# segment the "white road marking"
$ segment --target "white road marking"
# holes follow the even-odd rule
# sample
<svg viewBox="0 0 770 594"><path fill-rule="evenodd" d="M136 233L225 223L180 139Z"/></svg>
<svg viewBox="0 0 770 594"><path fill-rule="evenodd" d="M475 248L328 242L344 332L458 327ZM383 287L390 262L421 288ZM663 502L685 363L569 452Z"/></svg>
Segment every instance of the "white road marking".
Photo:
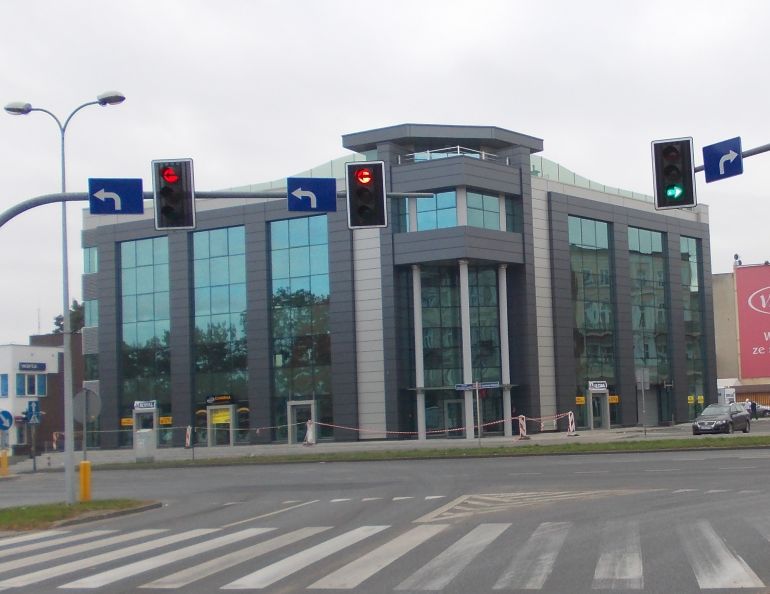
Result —
<svg viewBox="0 0 770 594"><path fill-rule="evenodd" d="M711 489L705 492L707 494L722 493L729 492L732 490L724 489Z"/></svg>
<svg viewBox="0 0 770 594"><path fill-rule="evenodd" d="M335 503L352 501L351 500L350 498L337 498L339 499L334 499L330 500L330 503Z"/></svg>
<svg viewBox="0 0 770 594"><path fill-rule="evenodd" d="M46 538L68 533L66 531L58 530L49 530L17 536L4 538L0 538L0 547L4 547L17 544L17 543Z"/></svg>
<svg viewBox="0 0 770 594"><path fill-rule="evenodd" d="M363 502L378 501L384 499L381 497L367 497L360 500Z"/></svg>
<svg viewBox="0 0 770 594"><path fill-rule="evenodd" d="M129 577L137 575L168 564L206 552L215 550L216 548L238 542L272 530L272 528L249 528L241 531L225 535L155 556L99 573L59 586L60 589L92 589L101 587Z"/></svg>
<svg viewBox="0 0 770 594"><path fill-rule="evenodd" d="M69 546L62 550L57 551L54 555L52 552L43 552L36 555L27 556L11 561L0 563L0 572L8 571L20 568L26 568L37 563L51 563L52 559L56 559L110 546L128 541L156 535L166 531L161 529L147 529L118 535L73 546Z"/></svg>
<svg viewBox="0 0 770 594"><path fill-rule="evenodd" d="M392 501L401 501L413 499L415 497L409 496L402 496L398 497L394 497L393 496Z"/></svg>
<svg viewBox="0 0 770 594"><path fill-rule="evenodd" d="M208 534L217 530L215 529L195 529L149 541L128 547L90 557L83 558L64 564L51 566L41 570L24 574L0 581L0 590L16 587L20 587L38 583L51 578L58 577L84 569L89 569L97 565L121 559L138 554L146 553L155 549Z"/></svg>
<svg viewBox="0 0 770 594"><path fill-rule="evenodd" d="M558 554L572 525L572 522L546 522L541 524L529 538L523 547L519 549L511 563L494 585L494 589L541 589L553 569Z"/></svg>
<svg viewBox="0 0 770 594"><path fill-rule="evenodd" d="M16 547L11 551L6 552L6 555L13 555L30 552L31 551L69 543L109 534L114 533L114 530L96 530L94 531L78 533L49 540L43 542L33 543Z"/></svg>
<svg viewBox="0 0 770 594"><path fill-rule="evenodd" d="M717 535L708 521L703 520L692 523L681 524L677 527L682 545L688 557L696 578L701 589L763 588L764 584L741 557L731 552L722 539Z"/></svg>
<svg viewBox="0 0 770 594"><path fill-rule="evenodd" d="M432 500L444 498L446 497L442 495L435 495L433 496L427 496L426 495L425 500Z"/></svg>
<svg viewBox="0 0 770 594"><path fill-rule="evenodd" d="M345 548L361 541L389 527L387 526L362 526L315 546L290 556L247 575L222 587L222 589L258 589L265 588L282 579Z"/></svg>
<svg viewBox="0 0 770 594"><path fill-rule="evenodd" d="M638 590L643 589L643 569L639 526L638 521L613 520L605 523L603 527L600 544L599 557L595 570L592 589L607 589Z"/></svg>
<svg viewBox="0 0 770 594"><path fill-rule="evenodd" d="M499 524L480 524L433 560L412 575L396 587L396 590L441 590L459 574L470 562L511 525L510 523L501 523Z"/></svg>
<svg viewBox="0 0 770 594"><path fill-rule="evenodd" d="M695 492L699 490L697 489L692 489L686 488L688 489L680 489L672 491L672 494L679 494L684 493Z"/></svg>
<svg viewBox="0 0 770 594"><path fill-rule="evenodd" d="M246 561L251 560L329 529L331 527L307 527L290 532L242 549L231 552L224 556L218 556L206 562L198 564L141 586L139 588L160 589L173 589L182 587L218 572L228 569Z"/></svg>
<svg viewBox="0 0 770 594"><path fill-rule="evenodd" d="M372 576L419 545L426 541L445 529L448 525L437 524L435 525L420 525L386 543L309 586L310 589L353 589Z"/></svg>
<svg viewBox="0 0 770 594"><path fill-rule="evenodd" d="M223 528L227 528L260 519L273 516L294 509L315 503L321 500L313 500L302 503L270 512L257 516L238 521L228 524L224 525Z"/></svg>

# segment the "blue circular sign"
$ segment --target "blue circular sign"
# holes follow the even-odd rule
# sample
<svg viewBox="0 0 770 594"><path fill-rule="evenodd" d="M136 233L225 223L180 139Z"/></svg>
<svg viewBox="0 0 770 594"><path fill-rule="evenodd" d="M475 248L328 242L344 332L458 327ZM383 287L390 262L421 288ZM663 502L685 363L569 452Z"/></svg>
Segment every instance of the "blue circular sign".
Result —
<svg viewBox="0 0 770 594"><path fill-rule="evenodd" d="M0 410L0 430L8 430L13 424L13 415L9 411L5 410Z"/></svg>

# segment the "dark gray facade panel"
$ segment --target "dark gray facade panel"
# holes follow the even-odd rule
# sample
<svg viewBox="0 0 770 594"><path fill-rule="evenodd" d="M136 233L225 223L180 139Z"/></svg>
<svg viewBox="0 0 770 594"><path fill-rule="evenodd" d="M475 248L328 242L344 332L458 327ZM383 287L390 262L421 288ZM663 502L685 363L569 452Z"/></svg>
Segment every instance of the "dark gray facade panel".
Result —
<svg viewBox="0 0 770 594"><path fill-rule="evenodd" d="M411 233L398 233L393 236L393 263L398 266L423 263L435 263L463 259L518 264L524 262L522 234L487 230L470 227L456 227L447 229L441 229Z"/></svg>
<svg viewBox="0 0 770 594"><path fill-rule="evenodd" d="M552 223L552 247L555 255L557 246L569 246L568 217L573 216L604 221L610 224L612 233L615 310L616 316L617 387L621 401L621 413L624 426L641 422L637 412L636 375L633 357L627 229L631 226L666 233L669 271L670 360L673 372L675 412L676 422L687 419L686 380L686 354L683 323L678 322L684 319L681 295L681 266L679 240L682 235L700 239L703 245L708 243L708 228L706 224L678 219L662 214L645 212L616 205L609 209L583 198L549 192L549 210ZM560 352L565 358L556 369L557 398L560 408L574 405L574 391L575 365L574 354L559 345L566 344L572 345L572 329L574 324L568 251L562 256L554 257L552 268L554 331L558 359ZM705 389L707 402L716 400L715 357L712 361L707 348ZM704 280L704 320L713 320L713 305L708 301L711 294L710 277ZM706 336L713 336L713 322L709 331L707 321ZM704 277L708 268L703 260Z"/></svg>
<svg viewBox="0 0 770 594"><path fill-rule="evenodd" d="M492 126L439 125L407 123L388 127L343 135L343 146L358 153L376 149L380 143L391 142L415 150L437 149L459 144L470 148L485 146L498 150L511 145L519 145L533 152L543 151L543 141L538 138Z"/></svg>
<svg viewBox="0 0 770 594"><path fill-rule="evenodd" d="M393 165L391 169L392 191L422 191L463 186L518 195L521 186L519 169L494 162L481 160L465 156L458 156L450 158L400 165Z"/></svg>

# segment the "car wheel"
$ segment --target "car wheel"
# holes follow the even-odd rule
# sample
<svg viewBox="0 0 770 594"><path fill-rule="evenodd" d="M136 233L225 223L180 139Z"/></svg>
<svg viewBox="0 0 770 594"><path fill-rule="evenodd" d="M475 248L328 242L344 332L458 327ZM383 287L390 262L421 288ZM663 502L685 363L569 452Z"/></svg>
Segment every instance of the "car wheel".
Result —
<svg viewBox="0 0 770 594"><path fill-rule="evenodd" d="M744 430L743 428L743 433L749 433L750 431L750 421L747 421Z"/></svg>

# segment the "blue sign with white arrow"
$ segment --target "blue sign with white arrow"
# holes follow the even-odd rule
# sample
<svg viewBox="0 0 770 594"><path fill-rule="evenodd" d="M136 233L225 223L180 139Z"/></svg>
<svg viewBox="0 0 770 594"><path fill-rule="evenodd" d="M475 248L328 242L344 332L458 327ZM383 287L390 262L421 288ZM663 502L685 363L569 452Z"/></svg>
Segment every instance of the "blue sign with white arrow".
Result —
<svg viewBox="0 0 770 594"><path fill-rule="evenodd" d="M89 178L89 201L91 214L143 214L143 192L141 179L115 179Z"/></svg>
<svg viewBox="0 0 770 594"><path fill-rule="evenodd" d="M336 180L332 178L287 178L288 211L303 211L336 212Z"/></svg>
<svg viewBox="0 0 770 594"><path fill-rule="evenodd" d="M0 430L9 430L13 424L13 414L6 410L0 410Z"/></svg>
<svg viewBox="0 0 770 594"><path fill-rule="evenodd" d="M705 180L707 183L742 174L743 172L741 141L740 136L708 146L702 148L703 153Z"/></svg>
<svg viewBox="0 0 770 594"><path fill-rule="evenodd" d="M40 424L40 406L39 401L28 401L27 417L28 415L27 422L30 424Z"/></svg>

